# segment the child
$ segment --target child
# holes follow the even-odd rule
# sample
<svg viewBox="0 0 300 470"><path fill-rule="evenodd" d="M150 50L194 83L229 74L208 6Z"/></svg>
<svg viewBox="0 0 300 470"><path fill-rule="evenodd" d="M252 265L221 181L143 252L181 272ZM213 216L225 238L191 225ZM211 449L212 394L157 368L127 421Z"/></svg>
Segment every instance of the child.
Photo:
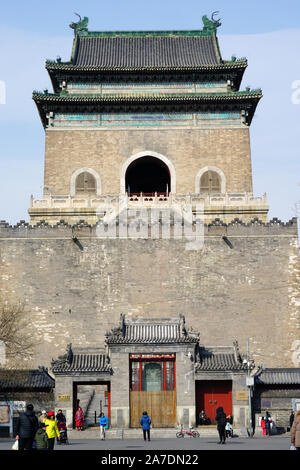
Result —
<svg viewBox="0 0 300 470"><path fill-rule="evenodd" d="M48 448L48 438L46 432L46 428L48 425L44 423L40 423L40 426L36 433L35 437L36 447L37 450L47 450Z"/></svg>
<svg viewBox="0 0 300 470"><path fill-rule="evenodd" d="M232 433L233 429L231 423L229 422L227 422L225 428L226 435L227 439L229 437L231 438L232 437Z"/></svg>

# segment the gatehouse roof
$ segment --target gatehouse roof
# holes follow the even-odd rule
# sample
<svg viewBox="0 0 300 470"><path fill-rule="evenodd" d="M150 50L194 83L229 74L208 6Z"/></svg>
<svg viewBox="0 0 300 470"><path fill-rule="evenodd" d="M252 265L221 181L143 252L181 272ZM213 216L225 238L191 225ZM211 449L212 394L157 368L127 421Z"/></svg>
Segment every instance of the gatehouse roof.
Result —
<svg viewBox="0 0 300 470"><path fill-rule="evenodd" d="M199 333L195 331L186 329L184 316L179 316L179 318L170 319L147 319L143 318L129 319L122 315L121 316L119 326L106 333L106 343L111 344L118 343L133 344L140 343L145 344L180 343L197 343L199 340Z"/></svg>
<svg viewBox="0 0 300 470"><path fill-rule="evenodd" d="M97 373L101 372L110 373L111 371L111 367L108 356L102 351L95 351L97 350L89 351L86 349L82 351L75 351L73 352L71 343L67 347L67 353L59 357L51 362L51 368L54 374L59 374L78 373L87 372L92 373L97 372Z"/></svg>
<svg viewBox="0 0 300 470"><path fill-rule="evenodd" d="M246 362L243 357L239 352L237 345L232 347L221 347L207 348L201 347L198 354L197 360L195 364L195 372L214 371L231 371L233 370L246 371L248 368L247 360ZM254 365L252 361L250 368L252 370Z"/></svg>

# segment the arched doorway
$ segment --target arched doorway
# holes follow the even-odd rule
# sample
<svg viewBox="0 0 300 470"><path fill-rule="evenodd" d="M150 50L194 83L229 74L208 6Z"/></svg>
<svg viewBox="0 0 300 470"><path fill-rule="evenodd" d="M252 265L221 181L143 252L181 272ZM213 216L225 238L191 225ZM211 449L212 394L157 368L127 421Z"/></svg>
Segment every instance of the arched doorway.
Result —
<svg viewBox="0 0 300 470"><path fill-rule="evenodd" d="M143 193L143 195L154 195L156 193L159 195L168 195L171 190L171 180L169 168L161 159L151 156L144 156L139 158L138 158L131 162L126 171L125 178L125 189L129 196L130 195Z"/></svg>

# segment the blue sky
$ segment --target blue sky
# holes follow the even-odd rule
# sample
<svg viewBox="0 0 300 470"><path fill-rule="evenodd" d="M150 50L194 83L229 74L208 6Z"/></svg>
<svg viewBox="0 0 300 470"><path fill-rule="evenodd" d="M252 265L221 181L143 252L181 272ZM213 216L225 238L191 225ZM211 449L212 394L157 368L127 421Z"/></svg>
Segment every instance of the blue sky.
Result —
<svg viewBox="0 0 300 470"><path fill-rule="evenodd" d="M286 222L300 211L300 160L299 156L300 112L300 0L243 2L232 0L222 1L180 0L120 0L52 1L48 3L31 0L7 2L1 6L0 31L0 85L6 84L6 103L0 105L0 219L15 225L19 220L27 220L30 195L41 196L43 183L44 131L31 96L33 89L51 89L50 81L44 67L46 58L54 59L59 55L64 61L70 58L73 36L69 24L77 19L73 12L89 17L89 30L190 30L202 28L202 16L217 10L222 22L218 35L223 59L229 59L234 54L238 57L248 57L248 66L241 87L262 88L264 96L257 109L251 128L251 141L254 194L261 195L266 192L270 208L269 218L277 217Z"/></svg>

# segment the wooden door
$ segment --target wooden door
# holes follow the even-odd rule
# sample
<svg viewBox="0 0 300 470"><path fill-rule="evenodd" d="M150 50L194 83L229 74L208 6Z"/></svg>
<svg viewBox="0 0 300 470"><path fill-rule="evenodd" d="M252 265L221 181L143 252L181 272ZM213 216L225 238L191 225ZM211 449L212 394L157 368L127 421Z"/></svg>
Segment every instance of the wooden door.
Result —
<svg viewBox="0 0 300 470"><path fill-rule="evenodd" d="M203 409L213 425L215 423L216 411L218 407L222 406L226 415L232 415L232 381L196 381L196 406L197 420L198 422L199 414Z"/></svg>
<svg viewBox="0 0 300 470"><path fill-rule="evenodd" d="M146 410L152 421L152 426L158 428L171 427L175 427L176 423L176 390L171 390L169 391L130 391L130 411L131 427L140 428L140 420L144 411Z"/></svg>

